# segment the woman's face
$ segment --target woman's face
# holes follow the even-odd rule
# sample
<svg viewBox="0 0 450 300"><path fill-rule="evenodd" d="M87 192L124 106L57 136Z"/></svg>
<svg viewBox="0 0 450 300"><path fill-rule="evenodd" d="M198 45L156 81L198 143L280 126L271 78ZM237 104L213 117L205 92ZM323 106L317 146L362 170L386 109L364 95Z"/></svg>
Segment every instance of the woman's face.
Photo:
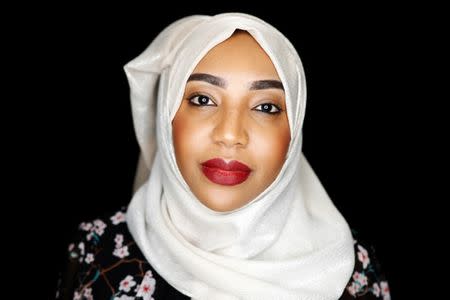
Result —
<svg viewBox="0 0 450 300"><path fill-rule="evenodd" d="M290 140L290 131L286 112L285 95L280 79L272 62L268 56L251 35L245 32L238 32L209 51L196 67L187 82L182 102L172 122L174 147L177 163L182 175L196 197L206 206L213 210L222 212L236 209L245 205L266 189L276 178L284 163ZM205 162L215 158L222 159L225 163L236 161L247 166L251 171L232 166L231 170L224 170L228 167Z"/></svg>

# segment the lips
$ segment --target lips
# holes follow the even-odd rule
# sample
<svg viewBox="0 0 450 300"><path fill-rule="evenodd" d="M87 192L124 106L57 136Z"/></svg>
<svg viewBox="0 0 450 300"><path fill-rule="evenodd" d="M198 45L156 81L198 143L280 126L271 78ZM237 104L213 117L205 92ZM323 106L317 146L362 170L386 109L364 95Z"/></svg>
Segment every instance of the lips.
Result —
<svg viewBox="0 0 450 300"><path fill-rule="evenodd" d="M208 179L213 182L217 184L229 186L235 185L239 184L243 182L247 179L251 172L250 168L244 164L238 161L234 160L227 163L222 159L218 158L216 158L206 161L201 164L203 172Z"/></svg>

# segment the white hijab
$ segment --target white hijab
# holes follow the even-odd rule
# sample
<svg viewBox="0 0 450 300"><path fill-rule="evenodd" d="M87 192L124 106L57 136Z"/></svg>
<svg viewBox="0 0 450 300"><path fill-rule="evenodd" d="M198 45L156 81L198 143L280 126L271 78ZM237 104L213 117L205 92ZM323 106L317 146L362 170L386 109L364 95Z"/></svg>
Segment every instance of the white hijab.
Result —
<svg viewBox="0 0 450 300"><path fill-rule="evenodd" d="M134 124L141 151L141 158L136 179L136 190L127 212L128 226L140 249L152 266L169 284L182 293L196 300L247 299L289 299L334 300L340 297L353 271L354 261L353 239L348 225L335 207L301 151L302 143L301 131L305 113L306 93L305 79L301 61L293 46L278 30L256 17L239 13L228 13L214 16L192 16L181 19L164 29L143 53L124 66L130 86ZM209 50L232 35L237 28L248 31L272 59L285 90L291 140L286 161L274 182L257 197L241 208L227 212L218 212L208 208L195 197L178 169L174 152L171 123L181 103L186 82L196 65Z"/></svg>

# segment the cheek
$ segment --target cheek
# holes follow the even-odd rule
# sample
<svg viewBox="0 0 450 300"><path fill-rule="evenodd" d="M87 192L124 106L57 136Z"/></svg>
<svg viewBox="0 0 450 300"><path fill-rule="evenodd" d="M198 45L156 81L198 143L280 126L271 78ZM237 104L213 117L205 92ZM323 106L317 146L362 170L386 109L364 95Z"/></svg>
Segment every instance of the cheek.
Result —
<svg viewBox="0 0 450 300"><path fill-rule="evenodd" d="M176 115L172 123L173 137L174 148L177 161L182 168L187 161L191 161L197 157L197 154L201 152L202 147L202 143L205 139L205 128L199 125L198 121L186 112L180 112L176 114Z"/></svg>
<svg viewBox="0 0 450 300"><path fill-rule="evenodd" d="M290 137L289 128L285 126L275 126L273 127L264 129L254 133L253 138L254 142L253 147L254 156L257 160L257 164L264 168L266 172L268 172L267 176L274 172L278 173L278 172L283 166L289 145Z"/></svg>

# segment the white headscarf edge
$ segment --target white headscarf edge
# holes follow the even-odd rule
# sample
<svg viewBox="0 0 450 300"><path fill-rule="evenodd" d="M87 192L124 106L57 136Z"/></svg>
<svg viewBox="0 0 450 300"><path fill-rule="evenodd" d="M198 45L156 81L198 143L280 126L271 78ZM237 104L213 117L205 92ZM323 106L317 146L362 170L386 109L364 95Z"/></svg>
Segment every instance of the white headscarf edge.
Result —
<svg viewBox="0 0 450 300"><path fill-rule="evenodd" d="M140 56L125 66L125 70L129 80L133 105L133 117L139 144L141 148L141 152L135 179L134 190L137 190L142 183L146 182L153 164L154 155L157 149L154 137L156 128L154 116L156 112L154 103L156 98L155 91L161 70L170 67L170 61L174 59L176 64L176 57L168 57L172 55L176 55L177 51L176 47L184 44L179 42L190 35L182 33L191 32L204 21L208 21L213 17L200 16L192 16L175 22L164 30ZM304 193L305 197L304 205L311 214L311 220L318 219L335 227L339 232L339 244L335 250L340 249L339 253L342 260L342 267L338 277L328 277L334 278L327 290L315 295L309 295L307 299L338 299L324 295L335 295L341 293L353 267L354 257L351 235L345 220L337 211L319 180L302 153L300 153L303 169L301 173L303 190L299 190L298 193ZM219 284L209 281L209 285L199 282L200 277L192 277L199 285L193 284L190 288L176 279L171 277L171 272L168 272L169 264L165 265L155 260L158 250L152 248L148 240L156 237L147 236L145 228L153 221L145 207L144 198L140 197L141 208L145 211L132 210L127 218L130 228L140 247L148 259L158 266L158 270L161 274L166 276L166 280L186 294L199 296L212 295L219 297L222 293L212 286ZM295 64L300 81L298 87L304 89L301 93L301 105L297 105L294 113L291 108L290 114L291 132L299 132L304 117L306 93L303 70L300 60ZM164 227L164 222L172 222L168 219L164 220L164 213L153 224L154 228L153 235L162 234L167 235L171 232L158 227ZM267 51L272 59L283 82L288 82L284 75L283 68L278 65L276 54ZM222 14L213 18L217 19L231 17L255 20L260 20L243 14ZM248 30L266 51L269 47L265 47L263 38L257 36L257 31ZM178 243L177 239L160 236L158 241L163 244L165 238L167 243ZM220 264L218 259L216 267L208 267L204 271L211 272L211 278L215 269L220 270ZM215 44L210 42L210 48L203 49L203 53L197 57L197 61ZM253 285L256 291L258 283L248 279L246 284ZM290 51L295 48L283 36ZM154 202L156 210L164 210L165 208ZM195 254L186 253L190 259L196 259ZM300 116L301 120L293 123L294 116ZM301 131L296 136L301 144ZM171 139L167 133L163 134L165 139ZM196 60L187 69L195 67ZM176 207L172 207L172 214L176 213ZM144 218L144 220L131 220L131 218ZM168 52L170 54L163 57L161 55ZM297 295L307 295L303 291ZM260 22L265 26L271 26L266 23ZM226 40L226 34L220 38ZM152 68L147 68L149 61ZM171 190L170 186L166 187L167 191ZM316 201L308 202L306 198ZM171 164L170 169L177 167ZM175 199L169 202L172 206ZM207 281L212 279L208 278L202 278ZM133 199L132 204L138 201ZM304 223L305 227L311 226ZM339 266L339 261L334 262ZM205 268L209 264L205 262ZM160 61L155 63L156 58ZM301 145L296 146L301 149ZM165 249L170 252L170 248ZM218 39L217 43L222 40Z"/></svg>

